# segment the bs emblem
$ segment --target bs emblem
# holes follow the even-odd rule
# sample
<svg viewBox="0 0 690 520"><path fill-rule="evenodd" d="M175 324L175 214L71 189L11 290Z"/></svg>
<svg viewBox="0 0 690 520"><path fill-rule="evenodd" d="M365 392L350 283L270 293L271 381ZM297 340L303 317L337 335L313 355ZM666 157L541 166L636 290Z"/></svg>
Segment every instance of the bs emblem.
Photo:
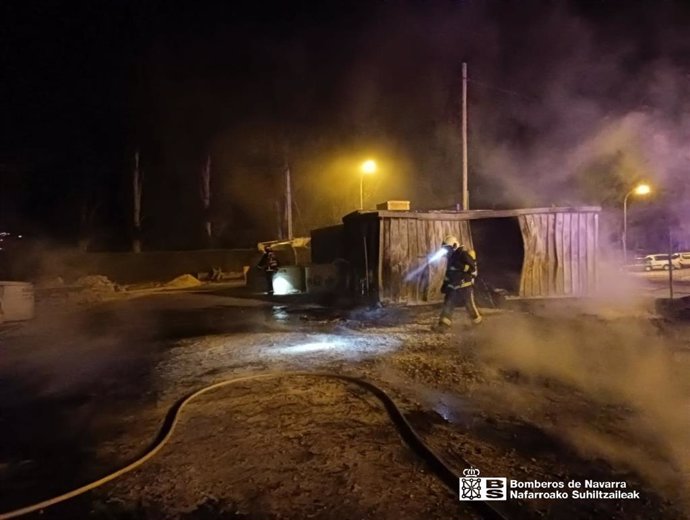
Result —
<svg viewBox="0 0 690 520"><path fill-rule="evenodd" d="M463 476L459 480L459 499L462 501L473 501L477 500L484 501L502 501L507 499L507 479L496 477L479 477L480 471L475 468L463 469Z"/></svg>

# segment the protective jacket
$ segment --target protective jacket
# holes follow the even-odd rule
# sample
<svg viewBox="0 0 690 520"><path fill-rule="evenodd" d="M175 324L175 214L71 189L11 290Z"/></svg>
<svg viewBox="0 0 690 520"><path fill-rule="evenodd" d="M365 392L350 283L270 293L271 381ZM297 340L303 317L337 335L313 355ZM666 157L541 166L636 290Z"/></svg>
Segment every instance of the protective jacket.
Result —
<svg viewBox="0 0 690 520"><path fill-rule="evenodd" d="M459 247L453 251L448 258L446 271L442 291L444 293L448 290L455 290L473 285L477 272L477 265L475 260L469 252L463 248Z"/></svg>
<svg viewBox="0 0 690 520"><path fill-rule="evenodd" d="M263 268L267 272L273 272L278 270L279 264L277 257L273 251L266 251L258 264L259 268Z"/></svg>

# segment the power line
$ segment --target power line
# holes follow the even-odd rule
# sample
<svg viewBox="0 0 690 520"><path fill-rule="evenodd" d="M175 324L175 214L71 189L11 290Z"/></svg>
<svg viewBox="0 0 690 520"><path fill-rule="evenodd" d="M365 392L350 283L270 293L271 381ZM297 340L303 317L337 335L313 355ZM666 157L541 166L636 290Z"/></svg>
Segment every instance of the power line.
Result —
<svg viewBox="0 0 690 520"><path fill-rule="evenodd" d="M532 101L535 101L537 98L530 96L525 95L516 91L494 86L486 83L471 79L467 79L468 82L482 87L500 92Z"/></svg>

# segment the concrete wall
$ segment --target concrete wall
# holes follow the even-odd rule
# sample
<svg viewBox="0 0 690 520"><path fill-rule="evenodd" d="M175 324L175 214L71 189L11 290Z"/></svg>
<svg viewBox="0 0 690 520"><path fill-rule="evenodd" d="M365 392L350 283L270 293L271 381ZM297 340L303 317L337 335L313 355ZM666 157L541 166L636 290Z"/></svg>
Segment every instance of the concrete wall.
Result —
<svg viewBox="0 0 690 520"><path fill-rule="evenodd" d="M226 250L168 251L133 253L86 253L70 250L51 250L26 249L5 254L0 261L0 279L29 280L51 279L60 276L67 284L83 275L103 275L118 283L132 283L154 281L166 281L185 273L196 275L200 272L207 272L218 266L225 272L242 272L245 265L255 265L262 255L255 249Z"/></svg>

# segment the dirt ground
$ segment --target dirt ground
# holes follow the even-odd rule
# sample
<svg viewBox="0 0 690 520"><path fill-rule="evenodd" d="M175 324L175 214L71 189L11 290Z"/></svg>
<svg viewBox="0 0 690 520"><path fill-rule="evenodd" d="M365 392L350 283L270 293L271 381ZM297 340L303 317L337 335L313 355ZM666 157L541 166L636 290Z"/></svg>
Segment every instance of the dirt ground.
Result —
<svg viewBox="0 0 690 520"><path fill-rule="evenodd" d="M526 481L612 480L639 491L641 500L512 500L505 503L510 518L627 519L688 519L690 478L690 333L685 325L668 323L643 310L619 312L610 309L553 305L530 311L488 311L483 326L472 329L460 313L451 334L431 333L437 307L335 310L310 305L267 302L188 292L125 300L78 310L60 309L31 327L0 331L0 361L3 445L0 449L0 512L64 491L113 470L139 455L155 436L171 404L190 391L230 377L280 370L286 374L275 379L245 382L210 392L190 404L169 444L156 457L138 469L86 495L45 511L40 518L252 519L333 518L482 518L478 512L444 485L402 440L379 401L360 388L340 381L288 374L297 371L335 372L364 378L387 390L425 441L459 474L468 462L484 475Z"/></svg>

